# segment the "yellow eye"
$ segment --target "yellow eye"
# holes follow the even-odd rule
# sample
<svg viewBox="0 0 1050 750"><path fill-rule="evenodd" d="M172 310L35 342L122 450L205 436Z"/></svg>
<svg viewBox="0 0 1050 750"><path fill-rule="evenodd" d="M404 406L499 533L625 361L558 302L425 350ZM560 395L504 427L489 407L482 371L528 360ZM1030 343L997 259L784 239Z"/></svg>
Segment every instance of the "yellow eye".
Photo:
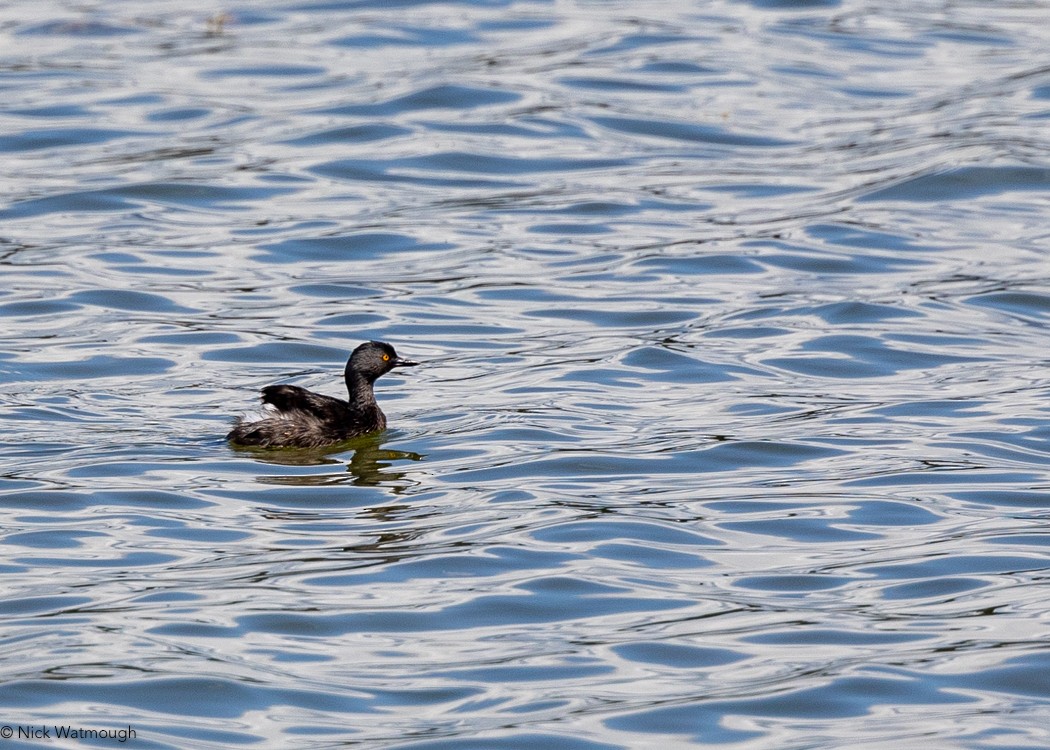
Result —
<svg viewBox="0 0 1050 750"><path fill-rule="evenodd" d="M382 355L382 359L385 363L385 361L389 361L390 357L388 354L384 354Z"/></svg>

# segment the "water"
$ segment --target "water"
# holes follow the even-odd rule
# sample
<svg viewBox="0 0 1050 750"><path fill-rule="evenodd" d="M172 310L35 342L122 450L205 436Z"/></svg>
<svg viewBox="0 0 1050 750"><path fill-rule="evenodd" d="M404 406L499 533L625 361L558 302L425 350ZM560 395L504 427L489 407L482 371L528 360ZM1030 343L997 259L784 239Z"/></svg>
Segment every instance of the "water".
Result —
<svg viewBox="0 0 1050 750"><path fill-rule="evenodd" d="M275 2L222 6L176 0L146 4L7 3L0 11L0 265L2 599L0 721L14 733L4 747L543 748L1044 748L1050 745L1047 578L1050 441L1046 351L1050 350L1048 6L1044 3L716 2ZM375 337L427 366L385 377L377 389L392 429L333 453L233 451L221 440L233 416L253 412L257 387L289 381L336 395L347 351ZM109 737L56 739L54 726L111 731ZM51 740L18 737L48 726Z"/></svg>

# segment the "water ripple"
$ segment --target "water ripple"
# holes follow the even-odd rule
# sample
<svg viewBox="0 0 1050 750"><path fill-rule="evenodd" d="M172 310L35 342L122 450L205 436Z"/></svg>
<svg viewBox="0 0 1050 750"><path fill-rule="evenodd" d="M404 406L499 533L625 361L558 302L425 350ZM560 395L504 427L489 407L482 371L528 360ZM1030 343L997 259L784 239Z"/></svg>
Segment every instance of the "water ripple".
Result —
<svg viewBox="0 0 1050 750"><path fill-rule="evenodd" d="M321 2L205 10L172 0L131 16L110 6L55 8L15 3L0 11L2 55L0 362L4 465L0 475L4 586L0 613L4 724L136 730L138 743L159 747L622 748L673 743L800 748L938 744L965 748L1046 747L1047 404L1046 127L1050 89L1042 6L1029 2L977 7L770 1L661 8L603 4ZM339 395L346 353L364 339L388 340L425 366L382 378L376 390L392 429L328 450L231 450L222 439L233 417L256 411L258 387L281 381Z"/></svg>

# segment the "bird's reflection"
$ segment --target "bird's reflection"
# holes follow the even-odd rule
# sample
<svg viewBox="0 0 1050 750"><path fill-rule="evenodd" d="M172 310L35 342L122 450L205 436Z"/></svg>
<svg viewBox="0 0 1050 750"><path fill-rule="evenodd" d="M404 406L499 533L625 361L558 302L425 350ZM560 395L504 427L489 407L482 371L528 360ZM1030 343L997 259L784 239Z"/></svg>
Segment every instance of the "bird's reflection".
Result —
<svg viewBox="0 0 1050 750"><path fill-rule="evenodd" d="M258 476L258 482L290 486L321 486L345 483L361 486L388 486L396 492L404 488L406 483L402 482L409 472L390 469L395 461L421 461L424 455L413 452L381 447L388 438L385 433L373 435L362 436L338 445L323 448L279 449L263 449L239 448L241 452L249 453L260 462L288 466L345 466L345 471L326 473ZM334 453L343 453L353 450L349 462L344 463L344 459L334 457Z"/></svg>

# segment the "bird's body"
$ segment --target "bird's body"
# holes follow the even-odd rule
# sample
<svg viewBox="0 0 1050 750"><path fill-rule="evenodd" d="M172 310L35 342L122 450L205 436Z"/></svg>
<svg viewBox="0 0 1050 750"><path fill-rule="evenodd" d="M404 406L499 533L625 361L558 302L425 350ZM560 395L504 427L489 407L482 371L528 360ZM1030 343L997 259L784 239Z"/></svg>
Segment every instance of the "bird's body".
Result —
<svg viewBox="0 0 1050 750"><path fill-rule="evenodd" d="M226 439L237 445L274 448L283 447L315 448L339 443L354 437L382 430L386 427L386 418L375 400L373 385L377 378L396 367L413 366L419 363L400 358L388 343L368 342L355 349L348 361L344 373L349 397L347 401L316 393L294 385L271 385L262 389L262 401L273 414L255 422L238 421Z"/></svg>

